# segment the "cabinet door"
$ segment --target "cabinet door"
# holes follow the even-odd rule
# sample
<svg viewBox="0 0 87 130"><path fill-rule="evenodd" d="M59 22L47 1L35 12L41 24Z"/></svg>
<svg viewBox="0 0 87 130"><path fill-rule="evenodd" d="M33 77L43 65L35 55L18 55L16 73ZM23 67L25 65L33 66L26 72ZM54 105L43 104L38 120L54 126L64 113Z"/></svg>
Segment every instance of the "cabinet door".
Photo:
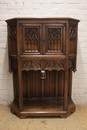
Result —
<svg viewBox="0 0 87 130"><path fill-rule="evenodd" d="M54 54L52 53L57 54L61 54L59 53L65 54L65 25L63 24L45 24L44 27L45 43L45 53L48 54Z"/></svg>
<svg viewBox="0 0 87 130"><path fill-rule="evenodd" d="M40 41L41 37L41 29L42 31L41 27L42 28L41 24L23 24L22 29L23 34L22 32L22 34L23 38L22 36L23 40L22 43L23 41L23 46L22 51L23 53L34 54L39 54L42 52L40 51L41 45Z"/></svg>

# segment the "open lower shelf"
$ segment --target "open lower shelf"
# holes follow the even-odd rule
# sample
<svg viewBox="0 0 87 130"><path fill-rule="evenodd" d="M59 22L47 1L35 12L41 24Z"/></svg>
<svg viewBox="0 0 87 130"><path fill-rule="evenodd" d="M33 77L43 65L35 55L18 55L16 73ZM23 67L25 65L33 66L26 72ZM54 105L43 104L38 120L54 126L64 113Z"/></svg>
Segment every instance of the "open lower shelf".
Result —
<svg viewBox="0 0 87 130"><path fill-rule="evenodd" d="M25 99L23 100L23 104L24 106L23 111L20 112L18 108L16 103L13 103L11 107L11 111L21 118L31 117L38 116L36 117L42 116L46 116L44 117L49 116L66 117L71 113L75 111L75 106L72 100L70 98L68 101L68 107L67 111L64 111L63 108L63 99L49 98L41 98L43 99L39 98L34 98L30 99Z"/></svg>

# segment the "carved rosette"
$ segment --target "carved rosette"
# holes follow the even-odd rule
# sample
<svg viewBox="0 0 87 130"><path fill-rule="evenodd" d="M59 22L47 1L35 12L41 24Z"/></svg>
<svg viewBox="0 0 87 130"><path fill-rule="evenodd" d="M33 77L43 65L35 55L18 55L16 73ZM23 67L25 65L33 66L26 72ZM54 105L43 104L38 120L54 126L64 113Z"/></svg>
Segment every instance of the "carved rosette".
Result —
<svg viewBox="0 0 87 130"><path fill-rule="evenodd" d="M23 61L22 64L22 70L27 70L25 71L33 70L38 71L36 70L41 70L41 62L38 60L34 61L36 60L33 60L29 61Z"/></svg>
<svg viewBox="0 0 87 130"><path fill-rule="evenodd" d="M45 63L45 70L49 70L50 71L54 70L61 71L59 70L64 70L64 60L51 60L50 62L48 59Z"/></svg>
<svg viewBox="0 0 87 130"><path fill-rule="evenodd" d="M69 62L69 69L70 69L75 72L76 70L76 59L70 59Z"/></svg>

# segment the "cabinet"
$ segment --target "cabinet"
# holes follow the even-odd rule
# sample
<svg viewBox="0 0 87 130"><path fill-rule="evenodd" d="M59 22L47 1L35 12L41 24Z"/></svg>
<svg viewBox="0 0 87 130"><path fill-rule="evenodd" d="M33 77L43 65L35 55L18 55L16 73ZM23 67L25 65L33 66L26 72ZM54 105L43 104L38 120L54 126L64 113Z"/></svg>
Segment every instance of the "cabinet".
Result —
<svg viewBox="0 0 87 130"><path fill-rule="evenodd" d="M13 74L14 98L14 100L11 106L11 112L17 115L18 117L23 118L37 116L51 116L66 117L75 111L75 106L73 102L71 97L72 89L72 71L76 72L76 66L77 44L77 34L78 24L79 20L70 18L14 18L12 19L6 20L8 29L8 44L9 66L9 71L14 73Z"/></svg>

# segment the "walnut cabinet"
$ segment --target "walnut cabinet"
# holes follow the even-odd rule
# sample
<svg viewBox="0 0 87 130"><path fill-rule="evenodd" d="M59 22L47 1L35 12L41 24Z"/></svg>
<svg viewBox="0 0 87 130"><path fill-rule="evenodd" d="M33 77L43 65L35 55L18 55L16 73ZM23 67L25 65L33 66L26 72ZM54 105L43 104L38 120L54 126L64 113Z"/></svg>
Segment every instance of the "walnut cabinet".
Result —
<svg viewBox="0 0 87 130"><path fill-rule="evenodd" d="M71 97L72 91L72 71L76 72L76 67L77 45L77 38L78 24L79 20L70 18L14 18L12 19L6 20L7 24L8 32L8 44L9 66L9 71L14 73L13 74L14 98L13 102L11 105L11 112L17 115L18 117L23 118L30 117L49 116L66 117L75 111L75 106L73 102Z"/></svg>

